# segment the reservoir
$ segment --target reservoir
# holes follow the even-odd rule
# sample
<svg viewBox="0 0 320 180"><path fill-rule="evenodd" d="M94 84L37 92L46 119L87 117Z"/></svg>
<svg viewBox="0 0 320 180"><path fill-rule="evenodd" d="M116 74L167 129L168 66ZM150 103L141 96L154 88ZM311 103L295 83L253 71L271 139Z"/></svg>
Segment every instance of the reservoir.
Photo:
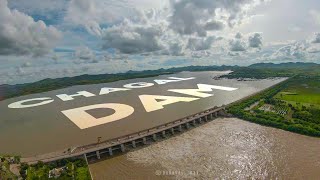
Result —
<svg viewBox="0 0 320 180"><path fill-rule="evenodd" d="M95 143L99 140L104 141L147 129L185 117L216 106L222 106L253 94L278 83L284 80L283 78L256 80L219 79L214 78L228 72L183 72L175 74L146 78L126 80L103 84L75 86L68 88L42 93L19 97L0 101L0 109L1 113L0 124L0 154L16 154L24 156L22 157L34 156L57 151L62 151L83 145ZM104 103L121 103L132 107L134 111L131 115L115 121L95 126L89 128L81 129L73 122L61 112L70 109ZM204 84L217 86L230 87L237 90L228 91L215 89L209 92L212 96L202 98L189 102L177 102L166 105L161 109L148 112L139 97L145 95L190 97L192 96L171 91L167 91L171 89L197 89L197 84ZM141 88L136 88L126 91L119 91L97 96L85 97L78 96L69 101L63 101L56 96L59 94L74 94L80 91L86 91L97 95L103 87L121 88L128 87L128 84L138 82L153 83L154 85ZM7 108L10 104L28 99L50 97L54 102L39 106L19 109ZM170 77L187 78L194 77L191 79L172 83L156 84L154 80L169 79ZM96 117L102 117L110 115L114 113L111 109L96 109L91 113Z"/></svg>

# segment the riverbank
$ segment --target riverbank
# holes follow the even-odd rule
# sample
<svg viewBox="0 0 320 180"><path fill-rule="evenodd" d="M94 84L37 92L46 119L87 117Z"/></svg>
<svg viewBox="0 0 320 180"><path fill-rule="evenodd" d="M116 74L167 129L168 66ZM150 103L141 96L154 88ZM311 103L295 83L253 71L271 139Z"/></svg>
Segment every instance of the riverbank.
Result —
<svg viewBox="0 0 320 180"><path fill-rule="evenodd" d="M310 92L314 93L313 89L317 89L314 91L318 91L320 83L314 83L319 81L319 77L315 76L315 77L310 76L306 77L300 76L295 76L286 81L242 101L234 103L228 108L228 112L234 115L239 118L260 124L270 126L289 131L306 135L320 137L320 123L319 119L320 115L320 109L316 105L318 104L308 106L299 101L293 102L289 102L282 98L283 96L283 91L288 91L287 89L298 92L299 88L301 89L300 84L305 83L303 84L309 83L308 90L313 90ZM258 105L249 111L248 108L258 102Z"/></svg>

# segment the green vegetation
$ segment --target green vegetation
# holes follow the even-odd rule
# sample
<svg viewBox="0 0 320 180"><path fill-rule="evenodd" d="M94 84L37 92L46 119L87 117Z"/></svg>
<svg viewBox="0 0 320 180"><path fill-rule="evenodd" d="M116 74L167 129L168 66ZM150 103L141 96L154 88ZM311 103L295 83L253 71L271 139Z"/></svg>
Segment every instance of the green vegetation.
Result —
<svg viewBox="0 0 320 180"><path fill-rule="evenodd" d="M9 161L5 158L0 156L0 179L4 179L8 180L10 179L14 180L12 179L17 179L17 176L13 174L10 170L10 165Z"/></svg>
<svg viewBox="0 0 320 180"><path fill-rule="evenodd" d="M305 79L300 79L300 83L292 84L282 91L275 96L275 98L280 99L289 103L293 104L302 108L302 106L310 107L311 106L320 106L320 94L319 96L320 90L320 83L319 79L307 79L305 82Z"/></svg>
<svg viewBox="0 0 320 180"><path fill-rule="evenodd" d="M224 77L231 78L263 78L276 77L286 75L291 78L279 84L274 87L264 91L241 102L232 105L228 110L228 112L242 119L257 123L307 135L320 137L320 70L319 66L314 67L310 65L309 69L304 67L297 66L284 68L271 68L268 66L263 69L262 67L267 65L261 64L263 65L257 65L253 68L247 68L247 72L241 71L240 72L236 71ZM259 101L259 104L249 111L248 107Z"/></svg>
<svg viewBox="0 0 320 180"><path fill-rule="evenodd" d="M50 179L65 180L69 179L84 180L90 180L91 178L88 167L84 159L64 159L48 163L38 162L37 164L33 165L21 164L20 173L22 178L28 180L35 180Z"/></svg>
<svg viewBox="0 0 320 180"><path fill-rule="evenodd" d="M239 118L264 125L270 126L302 134L320 137L320 65L312 63L294 63L270 64L256 64L248 67L228 66L194 66L178 68L165 69L161 69L153 71L131 72L119 74L91 75L86 75L68 78L48 79L33 83L17 85L0 85L1 100L13 97L63 88L75 85L106 83L125 79L129 79L149 77L185 71L202 71L225 70L233 70L231 74L222 76L221 78L234 78L238 79L251 78L258 79L280 77L290 77L289 79L281 83L258 94L239 102L233 104L228 108L228 112ZM20 164L20 174L23 179L33 180L40 179L48 179L51 171L55 169L58 175L55 179L77 179L82 180L91 179L88 167L83 159L65 159L45 164L40 162L35 165ZM16 156L0 156L0 179L17 179L18 177L10 171L11 164L19 164L20 157Z"/></svg>
<svg viewBox="0 0 320 180"><path fill-rule="evenodd" d="M77 174L75 179L78 180L92 179L90 177L89 171L88 173L88 168L81 167L76 170L76 174Z"/></svg>
<svg viewBox="0 0 320 180"><path fill-rule="evenodd" d="M234 78L253 78L260 79L274 77L289 77L293 76L297 74L302 74L307 71L309 75L320 75L319 68L320 70L320 65L313 63L293 63L271 64L273 63L265 64L261 64L254 64L248 67L230 66L192 66L175 68L141 71L130 71L126 73L111 74L91 75L84 75L73 77L68 77L53 79L45 79L37 82L31 83L12 85L0 85L0 101L9 98L55 90L77 85L95 84L112 82L121 80L141 78L153 77L166 74L171 74L186 71L219 71L230 70L235 71L228 75L221 77ZM286 68L284 72L283 68Z"/></svg>
<svg viewBox="0 0 320 180"><path fill-rule="evenodd" d="M69 77L53 79L45 79L37 82L31 83L12 85L0 85L0 101L6 99L26 95L60 89L72 86L79 85L106 83L122 80L141 78L153 77L161 75L170 74L185 71L203 71L224 70L228 70L234 68L233 66L191 66L187 67L175 68L154 70L140 71L141 72L135 71L130 71L126 73L111 74L91 75L84 75L73 77Z"/></svg>
<svg viewBox="0 0 320 180"><path fill-rule="evenodd" d="M237 78L246 78L261 79L279 77L292 77L298 75L304 76L305 75L312 77L320 75L320 65L313 63L284 63L280 64L264 63L260 63L258 64L254 64L247 67L241 67L230 69L234 71L233 73L227 75L221 76L223 77L232 79Z"/></svg>
<svg viewBox="0 0 320 180"><path fill-rule="evenodd" d="M10 167L16 165L18 165L20 162L20 156L1 155L0 155L0 180L5 179L5 180L14 179L18 179L17 175L16 175L12 172Z"/></svg>
<svg viewBox="0 0 320 180"><path fill-rule="evenodd" d="M165 72L163 73L149 72L144 73L121 74L90 75L85 75L74 77L70 77L54 79L47 79L32 83L13 85L4 85L0 86L0 93L2 96L0 100L26 95L60 89L76 85L96 84L112 82L122 80L128 79L143 78L157 76L163 74L169 74Z"/></svg>

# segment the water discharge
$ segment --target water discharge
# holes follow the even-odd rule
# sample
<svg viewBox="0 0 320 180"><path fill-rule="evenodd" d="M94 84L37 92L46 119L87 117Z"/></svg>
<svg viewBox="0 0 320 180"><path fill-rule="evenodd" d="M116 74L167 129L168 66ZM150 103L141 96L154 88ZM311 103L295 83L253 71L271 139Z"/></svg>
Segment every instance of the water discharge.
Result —
<svg viewBox="0 0 320 180"><path fill-rule="evenodd" d="M301 135L244 121L239 119L232 118L218 119L174 137L111 159L89 165L94 179L101 179L110 178L125 179L129 178L136 179L200 179L309 179L317 179L320 175L320 139Z"/></svg>

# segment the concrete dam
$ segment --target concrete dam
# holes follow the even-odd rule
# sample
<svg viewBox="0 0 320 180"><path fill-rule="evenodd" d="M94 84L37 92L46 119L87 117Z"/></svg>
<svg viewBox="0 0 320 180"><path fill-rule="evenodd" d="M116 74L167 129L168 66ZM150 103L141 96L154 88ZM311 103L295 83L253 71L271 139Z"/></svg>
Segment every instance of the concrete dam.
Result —
<svg viewBox="0 0 320 180"><path fill-rule="evenodd" d="M58 154L48 154L40 156L36 156L28 158L22 158L22 162L30 164L34 164L40 161L45 162L45 163L67 158L85 158L88 163L107 158L117 154L124 153L133 149L144 146L149 145L159 140L163 140L170 137L188 130L210 121L214 120L215 118L223 116L224 117L229 115L225 111L225 106L221 107L215 107L171 122L165 124L132 134L113 139L103 142L96 143L83 146L76 147L65 152Z"/></svg>
<svg viewBox="0 0 320 180"><path fill-rule="evenodd" d="M95 150L90 147L80 147L80 152L88 148L90 149L90 152L83 153L88 162L98 160L102 158L110 157L117 153L123 153L138 147L148 145L159 140L162 140L183 132L197 126L215 119L220 116L226 116L225 109L224 107L216 108L216 107L211 109L186 117L163 125L140 132L123 137L122 137L106 142L106 144L96 148Z"/></svg>

